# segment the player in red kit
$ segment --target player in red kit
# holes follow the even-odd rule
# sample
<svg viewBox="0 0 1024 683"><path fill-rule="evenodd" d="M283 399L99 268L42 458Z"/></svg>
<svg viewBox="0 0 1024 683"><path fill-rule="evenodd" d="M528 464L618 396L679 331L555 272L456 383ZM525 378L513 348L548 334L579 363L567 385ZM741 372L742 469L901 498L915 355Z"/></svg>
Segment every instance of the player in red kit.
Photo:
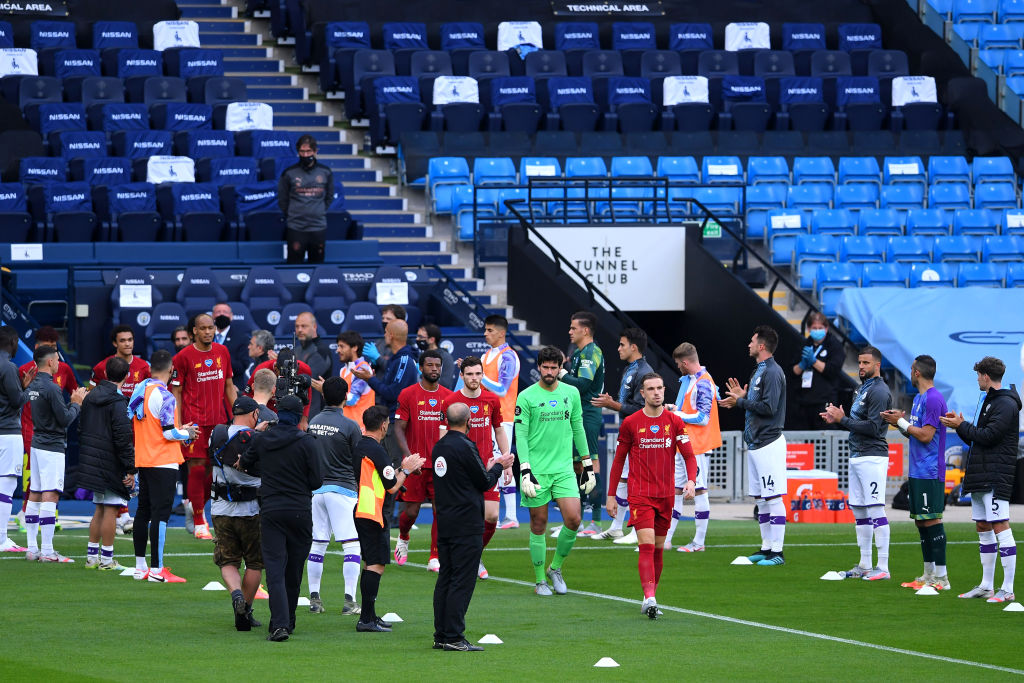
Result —
<svg viewBox="0 0 1024 683"><path fill-rule="evenodd" d="M628 498L632 518L630 523L637 532L639 551L638 567L644 598L641 610L651 619L657 619L658 611L655 595L662 568L663 544L671 522L675 491L675 454L677 450L684 460L688 477L682 491L685 498L693 498L697 465L682 419L664 408L665 387L662 378L655 373L647 373L641 380L641 392L645 403L644 408L629 416L621 423L615 456L608 481L617 481L628 455L630 470L627 478ZM614 516L618 506L614 495L609 495L605 504L610 516Z"/></svg>
<svg viewBox="0 0 1024 683"><path fill-rule="evenodd" d="M399 499L405 502L405 508L399 516L399 537L394 554L397 565L406 564L411 529L418 515L422 502L433 499L433 482L431 453L440 436L440 429L442 422L442 403L452 392L439 384L442 365L442 355L436 350L426 350L419 357L420 378L418 382L403 389L399 395L395 416L395 436L403 458L413 454L426 458L426 463L420 472L407 477ZM435 572L439 570L436 536L436 517L431 528L431 545L428 569Z"/></svg>
<svg viewBox="0 0 1024 683"><path fill-rule="evenodd" d="M501 410L501 398L491 391L482 388L483 375L483 364L481 358L469 356L462 361L461 368L462 388L449 395L442 403L442 416L446 415L448 407L456 403L462 403L470 407L470 415L468 436L476 445L484 465L491 460L495 444L502 457L510 452L510 445L507 433L501 426L505 418ZM511 484L511 470L507 470L504 477L491 489L484 492L484 523L483 546L487 546L497 527L500 504L499 486ZM478 578L488 579L488 573L481 561L478 570Z"/></svg>
<svg viewBox="0 0 1024 683"><path fill-rule="evenodd" d="M216 331L213 319L208 313L195 316L193 328L193 343L179 352L173 359L173 372L170 389L180 412L182 423L191 423L199 426L195 440L181 446L188 468L188 499L192 507L196 538L206 540L213 539L203 513L210 496L212 472L209 468L207 451L213 427L227 421L237 393L232 377L231 359L227 347L213 342Z"/></svg>

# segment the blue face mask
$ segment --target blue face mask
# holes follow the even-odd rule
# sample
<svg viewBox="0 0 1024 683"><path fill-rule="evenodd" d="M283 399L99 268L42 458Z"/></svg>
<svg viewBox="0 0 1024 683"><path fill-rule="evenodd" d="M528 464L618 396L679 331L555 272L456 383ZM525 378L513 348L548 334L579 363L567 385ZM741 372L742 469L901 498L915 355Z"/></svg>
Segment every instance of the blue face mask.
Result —
<svg viewBox="0 0 1024 683"><path fill-rule="evenodd" d="M821 342L826 335L827 331L826 329L813 329L809 331L810 338L815 342Z"/></svg>

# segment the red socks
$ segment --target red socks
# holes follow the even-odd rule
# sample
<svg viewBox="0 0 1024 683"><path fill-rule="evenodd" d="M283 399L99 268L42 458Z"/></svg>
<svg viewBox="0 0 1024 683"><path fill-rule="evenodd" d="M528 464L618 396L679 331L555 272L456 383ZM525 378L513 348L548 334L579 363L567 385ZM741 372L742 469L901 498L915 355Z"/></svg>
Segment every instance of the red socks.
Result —
<svg viewBox="0 0 1024 683"><path fill-rule="evenodd" d="M486 547L493 536L496 530L497 524L496 522L489 522L485 520L484 523L483 542L483 546Z"/></svg>
<svg viewBox="0 0 1024 683"><path fill-rule="evenodd" d="M655 566L655 551L654 544L640 544L639 548L638 569L642 588L645 598L655 597L657 580Z"/></svg>
<svg viewBox="0 0 1024 683"><path fill-rule="evenodd" d="M401 540L409 541L409 533L416 520L403 510L399 515L399 536Z"/></svg>
<svg viewBox="0 0 1024 683"><path fill-rule="evenodd" d="M433 559L438 558L437 535L437 529L436 516L431 524L431 543L429 559Z"/></svg>
<svg viewBox="0 0 1024 683"><path fill-rule="evenodd" d="M654 570L655 586L659 585L663 566L663 547L655 547L653 551L653 564Z"/></svg>
<svg viewBox="0 0 1024 683"><path fill-rule="evenodd" d="M204 514L205 506L209 498L212 476L212 472L207 466L206 462L191 458L188 462L188 475L187 496L193 507L193 519L196 526L206 524Z"/></svg>

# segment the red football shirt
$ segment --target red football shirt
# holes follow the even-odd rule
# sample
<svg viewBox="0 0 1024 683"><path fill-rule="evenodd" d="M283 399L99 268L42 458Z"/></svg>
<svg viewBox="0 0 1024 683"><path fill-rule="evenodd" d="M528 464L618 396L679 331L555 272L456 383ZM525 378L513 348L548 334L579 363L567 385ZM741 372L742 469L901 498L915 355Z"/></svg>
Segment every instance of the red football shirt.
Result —
<svg viewBox="0 0 1024 683"><path fill-rule="evenodd" d="M64 391L70 393L79 387L73 370L67 363L60 361L57 373L53 377L55 383ZM25 453L29 452L31 442L34 432L30 403L26 401L21 417L22 430ZM23 378L26 372L31 368L35 367L35 361L30 361L19 367L19 379Z"/></svg>
<svg viewBox="0 0 1024 683"><path fill-rule="evenodd" d="M220 344L213 343L209 351L203 352L197 349L194 344L187 346L174 356L171 385L181 387L182 391L182 423L194 423L199 426L209 426L222 424L229 418L224 390L232 375L230 355L226 347Z"/></svg>
<svg viewBox="0 0 1024 683"><path fill-rule="evenodd" d="M470 409L471 415L469 425L468 437L476 444L481 459L485 463L490 459L493 453L494 434L493 430L500 427L503 417L501 411L501 399L491 391L482 388L480 397L470 398L464 395L461 390L450 394L442 401L442 423L444 423L446 412L449 406L458 403L466 404Z"/></svg>
<svg viewBox="0 0 1024 683"><path fill-rule="evenodd" d="M276 373L275 360L268 360L258 365L253 369L247 382L248 392L251 396L254 377L259 370L268 369ZM311 368L304 362L298 360L298 370L299 374L311 376ZM303 413L308 419L310 403L312 396L312 388L310 388L307 397L307 401L304 407ZM268 409L275 410L276 402L273 398L267 404Z"/></svg>
<svg viewBox="0 0 1024 683"><path fill-rule="evenodd" d="M629 459L628 496L661 497L670 497L674 495L675 454L677 450L684 457L689 480L693 480L696 475L696 463L682 419L668 410L663 410L660 416L653 418L646 415L642 409L624 419L620 426L616 453L608 481L619 481L627 454Z"/></svg>
<svg viewBox="0 0 1024 683"><path fill-rule="evenodd" d="M130 399L134 390L138 384L151 376L149 364L138 356L133 356L131 363L129 365L129 371L122 385L121 392L125 397ZM107 379L106 372L106 365L113 355L99 362L93 369L90 385L94 386Z"/></svg>
<svg viewBox="0 0 1024 683"><path fill-rule="evenodd" d="M441 424L442 403L452 392L441 385L434 391L427 390L418 382L400 391L395 417L408 423L405 432L410 454L418 454L426 459L428 465L432 464L431 453L433 448L439 439L439 428Z"/></svg>

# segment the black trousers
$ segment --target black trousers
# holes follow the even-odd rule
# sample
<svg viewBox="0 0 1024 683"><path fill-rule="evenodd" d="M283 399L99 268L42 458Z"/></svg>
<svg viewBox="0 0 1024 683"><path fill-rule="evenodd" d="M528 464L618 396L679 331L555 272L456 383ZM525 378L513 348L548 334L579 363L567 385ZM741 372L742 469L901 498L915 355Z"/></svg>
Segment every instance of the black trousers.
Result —
<svg viewBox="0 0 1024 683"><path fill-rule="evenodd" d="M836 403L834 398L815 402L805 401L794 401L790 414L789 428L797 430L823 430L832 429L835 427L827 423L820 417L820 413L825 412L825 404L829 402Z"/></svg>
<svg viewBox="0 0 1024 683"><path fill-rule="evenodd" d="M435 634L433 639L438 642L458 642L464 639L465 617L476 583L478 567L483 549L482 534L438 538L438 547L440 570L433 597Z"/></svg>
<svg viewBox="0 0 1024 683"><path fill-rule="evenodd" d="M304 569L312 541L312 520L311 509L261 512L261 545L269 598L271 617L269 628L270 633L281 627L294 630L296 607Z"/></svg>
<svg viewBox="0 0 1024 683"><path fill-rule="evenodd" d="M171 513L179 472L175 469L144 467L138 469L139 485L138 506L134 522L133 537L135 556L145 557L147 540L150 544L151 558L150 567L158 568L163 566L163 534L161 534L161 522L165 529Z"/></svg>
<svg viewBox="0 0 1024 683"><path fill-rule="evenodd" d="M308 263L323 263L325 256L325 248L326 230L306 231L287 228L285 234L287 246L287 263L303 263L308 252Z"/></svg>

